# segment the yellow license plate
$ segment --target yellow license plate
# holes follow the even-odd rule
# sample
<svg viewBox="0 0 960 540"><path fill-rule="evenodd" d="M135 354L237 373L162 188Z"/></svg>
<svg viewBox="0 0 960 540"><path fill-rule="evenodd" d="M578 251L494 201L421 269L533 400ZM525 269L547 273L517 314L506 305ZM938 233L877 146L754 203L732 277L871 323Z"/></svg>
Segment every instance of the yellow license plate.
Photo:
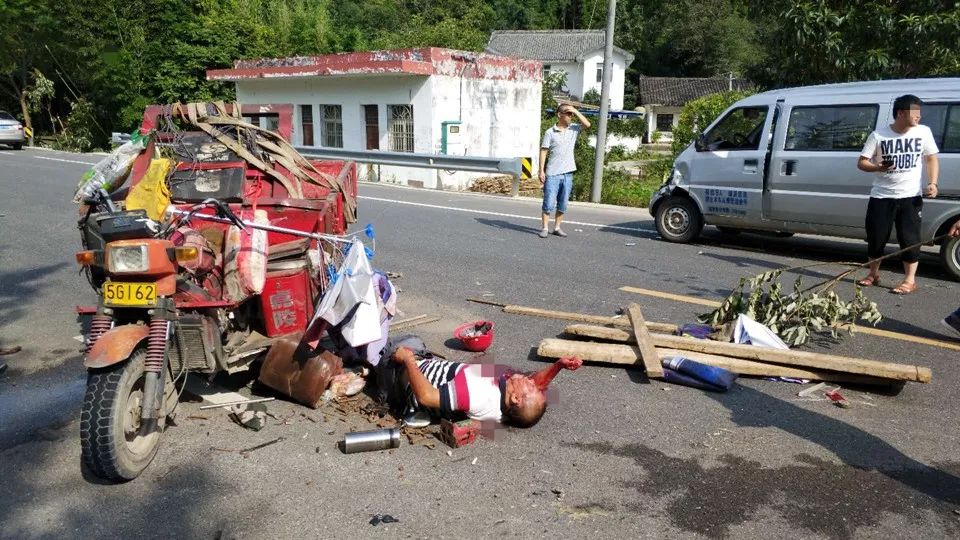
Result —
<svg viewBox="0 0 960 540"><path fill-rule="evenodd" d="M104 304L110 306L151 306L156 303L157 289L155 283L138 283L104 282L103 292Z"/></svg>

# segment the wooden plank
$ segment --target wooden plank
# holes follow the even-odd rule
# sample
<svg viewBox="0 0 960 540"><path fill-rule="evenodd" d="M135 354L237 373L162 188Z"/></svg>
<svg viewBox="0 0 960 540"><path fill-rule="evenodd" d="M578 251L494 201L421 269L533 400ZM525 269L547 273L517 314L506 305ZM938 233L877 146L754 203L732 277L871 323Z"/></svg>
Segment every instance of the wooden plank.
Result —
<svg viewBox="0 0 960 540"><path fill-rule="evenodd" d="M653 339L656 346L673 348L778 364L827 370L892 379L928 383L933 378L929 368L912 365L881 362L872 360L801 351L777 349L707 340L703 340L659 334L654 334Z"/></svg>
<svg viewBox="0 0 960 540"><path fill-rule="evenodd" d="M651 378L663 378L664 374L663 368L647 327L639 305L635 303L630 303L627 310L633 329L634 335L647 376Z"/></svg>
<svg viewBox="0 0 960 540"><path fill-rule="evenodd" d="M614 328L583 324L572 324L564 328L564 333L571 335L625 343L630 343L634 342L634 337L630 332L618 328Z"/></svg>
<svg viewBox="0 0 960 540"><path fill-rule="evenodd" d="M419 317L406 320L390 327L390 332L397 330L403 330L414 327L439 321L442 318L435 316L428 317L423 315L423 319Z"/></svg>
<svg viewBox="0 0 960 540"><path fill-rule="evenodd" d="M592 315L570 312L547 310L525 306L513 305L508 305L503 307L503 311L506 313L573 321L604 325L610 325L629 328L632 326L629 320L623 317L615 317ZM656 332L664 332L668 333L677 331L677 326L672 324L664 323L646 322L648 330Z"/></svg>
<svg viewBox="0 0 960 540"><path fill-rule="evenodd" d="M843 383L888 386L894 381L881 378L819 370L789 367L715 355L664 348L656 348L659 359L682 356L696 361L730 370L741 375L765 377L792 377ZM639 348L629 345L596 343L549 338L543 340L538 348L538 355L548 358L558 358L566 356L577 356L587 361L629 366L636 366L639 362Z"/></svg>
<svg viewBox="0 0 960 540"><path fill-rule="evenodd" d="M880 362L872 360L802 351L774 349L750 345L727 343L709 340L701 340L661 334L652 334L652 339L655 346L672 348L770 363L827 370L892 379L929 383L933 375L929 368L911 365ZM621 330L585 325L570 325L565 329L565 333L628 343L633 339L628 333Z"/></svg>

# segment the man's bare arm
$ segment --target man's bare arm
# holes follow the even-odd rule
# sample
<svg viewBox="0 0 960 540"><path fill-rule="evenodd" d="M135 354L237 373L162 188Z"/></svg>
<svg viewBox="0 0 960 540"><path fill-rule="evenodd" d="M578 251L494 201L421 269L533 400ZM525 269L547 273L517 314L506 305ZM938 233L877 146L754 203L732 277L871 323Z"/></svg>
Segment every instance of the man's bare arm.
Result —
<svg viewBox="0 0 960 540"><path fill-rule="evenodd" d="M578 369L583 364L581 359L574 357L566 357L558 360L552 365L542 369L530 376L538 388L542 391L546 390L549 384L561 369L574 370Z"/></svg>
<svg viewBox="0 0 960 540"><path fill-rule="evenodd" d="M545 166L548 154L548 149L544 148L541 148L539 154L539 171L538 176L541 183L545 183Z"/></svg>
<svg viewBox="0 0 960 540"><path fill-rule="evenodd" d="M888 170L893 166L886 167L873 163L869 157L860 156L858 162L857 167L861 170L865 172L878 172Z"/></svg>
<svg viewBox="0 0 960 540"><path fill-rule="evenodd" d="M401 346L393 355L393 361L400 363L404 366L406 372L414 394L418 402L423 406L430 408L439 408L440 404L440 396L439 392L420 371L417 365L415 356L411 350Z"/></svg>
<svg viewBox="0 0 960 540"><path fill-rule="evenodd" d="M586 117L580 113L580 111L573 107L570 107L572 111L577 118L580 124L585 128L589 129L592 125L590 121Z"/></svg>
<svg viewBox="0 0 960 540"><path fill-rule="evenodd" d="M928 197L935 197L938 193L939 163L937 154L933 154L924 156L924 165L927 173L928 183L925 193Z"/></svg>

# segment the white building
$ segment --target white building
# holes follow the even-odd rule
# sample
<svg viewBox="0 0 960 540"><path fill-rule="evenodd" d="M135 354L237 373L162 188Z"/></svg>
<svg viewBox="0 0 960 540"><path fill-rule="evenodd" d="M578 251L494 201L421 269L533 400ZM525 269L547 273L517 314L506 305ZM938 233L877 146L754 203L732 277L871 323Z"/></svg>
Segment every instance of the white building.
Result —
<svg viewBox="0 0 960 540"><path fill-rule="evenodd" d="M570 94L572 98L579 100L592 89L600 93L602 80L605 34L603 30L536 30L532 31L496 31L492 33L486 48L486 52L505 56L542 61L544 74L562 71L566 73L566 85L562 90ZM623 110L626 68L634 61L634 55L614 46L612 80L610 96L610 110Z"/></svg>
<svg viewBox="0 0 960 540"><path fill-rule="evenodd" d="M334 147L357 150L382 150L431 154L438 153L492 157L538 157L542 72L540 62L437 48L421 48L274 59L238 60L232 69L207 70L207 80L235 82L237 102L295 105L293 140L294 145ZM362 172L367 178L425 187L463 189L480 174L371 165Z"/></svg>
<svg viewBox="0 0 960 540"><path fill-rule="evenodd" d="M666 143L673 140L673 131L678 122L683 106L691 101L710 94L734 90L745 91L753 88L753 84L748 80L728 77L700 78L665 77L654 77L640 76L638 83L639 100L646 112L646 129L645 142L653 142L654 134L658 135L658 141Z"/></svg>

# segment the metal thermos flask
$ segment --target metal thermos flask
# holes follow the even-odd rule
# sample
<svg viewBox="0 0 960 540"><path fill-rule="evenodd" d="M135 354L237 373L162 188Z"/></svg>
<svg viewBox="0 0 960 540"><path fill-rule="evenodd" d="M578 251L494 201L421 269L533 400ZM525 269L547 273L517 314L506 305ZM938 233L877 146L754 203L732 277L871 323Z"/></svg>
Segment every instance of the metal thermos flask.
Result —
<svg viewBox="0 0 960 540"><path fill-rule="evenodd" d="M395 448L400 447L400 430L395 428L386 428L377 430L347 433L344 438L343 443L343 450L346 454Z"/></svg>

